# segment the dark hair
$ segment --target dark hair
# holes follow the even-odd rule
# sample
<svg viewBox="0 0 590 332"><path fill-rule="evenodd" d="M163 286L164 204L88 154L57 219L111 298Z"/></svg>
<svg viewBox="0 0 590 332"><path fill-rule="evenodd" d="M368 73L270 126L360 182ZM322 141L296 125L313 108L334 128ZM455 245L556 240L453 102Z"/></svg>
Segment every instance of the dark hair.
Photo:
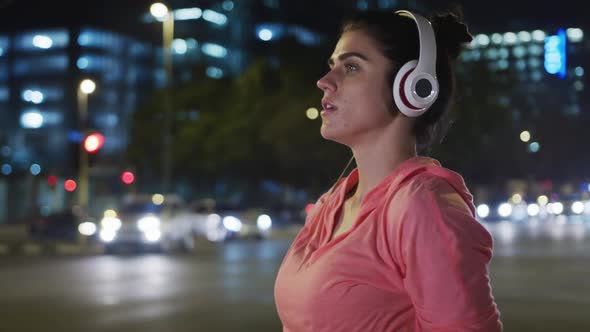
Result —
<svg viewBox="0 0 590 332"><path fill-rule="evenodd" d="M448 113L454 96L455 82L453 64L460 54L463 44L471 41L472 37L467 28L461 21L461 14L458 8L456 12L438 13L429 18L434 30L437 46L437 63L436 68L439 85L439 94L437 100L427 112L417 118L413 129L419 151L427 150L432 144L440 143L446 134L450 123ZM393 64L392 72L388 74L390 84L392 87L395 76L402 65L413 59L418 59L419 53L419 38L416 23L410 18L396 14L392 11L384 12L380 11L374 12L369 11L360 13L346 21L342 26L342 33L353 30L363 30L379 44L382 52Z"/></svg>

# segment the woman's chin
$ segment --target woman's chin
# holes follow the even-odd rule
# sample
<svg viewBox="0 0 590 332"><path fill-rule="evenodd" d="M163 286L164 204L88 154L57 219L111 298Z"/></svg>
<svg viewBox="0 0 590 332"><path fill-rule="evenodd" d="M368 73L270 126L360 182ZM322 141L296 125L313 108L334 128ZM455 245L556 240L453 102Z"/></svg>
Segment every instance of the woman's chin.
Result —
<svg viewBox="0 0 590 332"><path fill-rule="evenodd" d="M324 139L332 141L343 144L342 141L342 135L339 135L338 132L324 125L321 126L320 133L321 135Z"/></svg>

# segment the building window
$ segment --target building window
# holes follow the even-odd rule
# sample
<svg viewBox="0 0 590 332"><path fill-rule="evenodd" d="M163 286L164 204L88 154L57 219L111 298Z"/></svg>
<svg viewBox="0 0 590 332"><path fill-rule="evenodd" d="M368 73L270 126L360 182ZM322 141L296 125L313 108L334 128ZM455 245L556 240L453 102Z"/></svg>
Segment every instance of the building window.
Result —
<svg viewBox="0 0 590 332"><path fill-rule="evenodd" d="M143 58L150 57L151 55L151 49L149 45L137 42L136 42L131 45L130 52L130 54L132 58Z"/></svg>
<svg viewBox="0 0 590 332"><path fill-rule="evenodd" d="M10 89L6 86L0 86L0 102L5 102L9 101L10 97Z"/></svg>
<svg viewBox="0 0 590 332"><path fill-rule="evenodd" d="M526 56L527 51L525 47L521 46L517 46L513 48L512 52L514 56L518 58L522 58L522 57Z"/></svg>
<svg viewBox="0 0 590 332"><path fill-rule="evenodd" d="M124 48L125 43L125 39L113 33L109 32L92 29L83 29L80 33L78 37L78 44L83 47L97 48L108 51L109 53L120 54L122 53Z"/></svg>
<svg viewBox="0 0 590 332"><path fill-rule="evenodd" d="M206 75L212 78L219 79L223 77L223 70L217 67L216 67L211 66L206 69Z"/></svg>
<svg viewBox="0 0 590 332"><path fill-rule="evenodd" d="M368 9L368 1L366 0L357 0L357 9L364 11Z"/></svg>
<svg viewBox="0 0 590 332"><path fill-rule="evenodd" d="M210 56L218 58L222 58L226 57L227 53L227 49L224 47L220 45L212 43L204 43L202 47L202 52Z"/></svg>
<svg viewBox="0 0 590 332"><path fill-rule="evenodd" d="M16 59L14 64L13 71L16 76L24 76L42 74L54 74L57 72L66 72L68 67L68 57L65 55L53 55L49 56L39 56L32 58L26 58Z"/></svg>
<svg viewBox="0 0 590 332"><path fill-rule="evenodd" d="M8 52L9 44L9 39L6 37L0 37L0 58Z"/></svg>
<svg viewBox="0 0 590 332"><path fill-rule="evenodd" d="M97 55L93 54L83 54L77 61L78 68L85 72L88 72L98 74L102 74L105 81L111 81L121 80L123 77L123 64L121 61L114 57Z"/></svg>
<svg viewBox="0 0 590 332"><path fill-rule="evenodd" d="M394 7L397 6L397 0L379 0L378 3L379 8L382 9L389 9Z"/></svg>
<svg viewBox="0 0 590 332"><path fill-rule="evenodd" d="M69 34L67 30L62 29L58 30L42 30L20 34L15 37L15 50L19 51L34 52L41 52L50 49L62 49L67 47L69 43Z"/></svg>

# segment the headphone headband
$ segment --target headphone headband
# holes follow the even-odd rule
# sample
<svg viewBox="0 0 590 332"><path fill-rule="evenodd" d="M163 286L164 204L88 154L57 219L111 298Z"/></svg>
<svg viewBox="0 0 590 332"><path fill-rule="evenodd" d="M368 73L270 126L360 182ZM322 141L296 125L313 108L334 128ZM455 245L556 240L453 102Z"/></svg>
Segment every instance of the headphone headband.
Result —
<svg viewBox="0 0 590 332"><path fill-rule="evenodd" d="M429 73L433 73L436 78L436 59L437 49L435 37L431 22L424 17L406 10L400 10L395 12L396 14L408 17L414 20L417 26L419 34L419 47L420 45L418 64L415 70Z"/></svg>

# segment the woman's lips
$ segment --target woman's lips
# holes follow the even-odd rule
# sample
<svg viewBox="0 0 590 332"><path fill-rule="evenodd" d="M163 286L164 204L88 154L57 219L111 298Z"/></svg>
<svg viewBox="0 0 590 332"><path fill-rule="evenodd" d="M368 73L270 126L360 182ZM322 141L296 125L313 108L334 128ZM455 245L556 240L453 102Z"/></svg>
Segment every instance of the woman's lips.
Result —
<svg viewBox="0 0 590 332"><path fill-rule="evenodd" d="M331 113L337 110L337 108L332 102L325 98L323 99L322 100L322 107L323 109L321 113Z"/></svg>

